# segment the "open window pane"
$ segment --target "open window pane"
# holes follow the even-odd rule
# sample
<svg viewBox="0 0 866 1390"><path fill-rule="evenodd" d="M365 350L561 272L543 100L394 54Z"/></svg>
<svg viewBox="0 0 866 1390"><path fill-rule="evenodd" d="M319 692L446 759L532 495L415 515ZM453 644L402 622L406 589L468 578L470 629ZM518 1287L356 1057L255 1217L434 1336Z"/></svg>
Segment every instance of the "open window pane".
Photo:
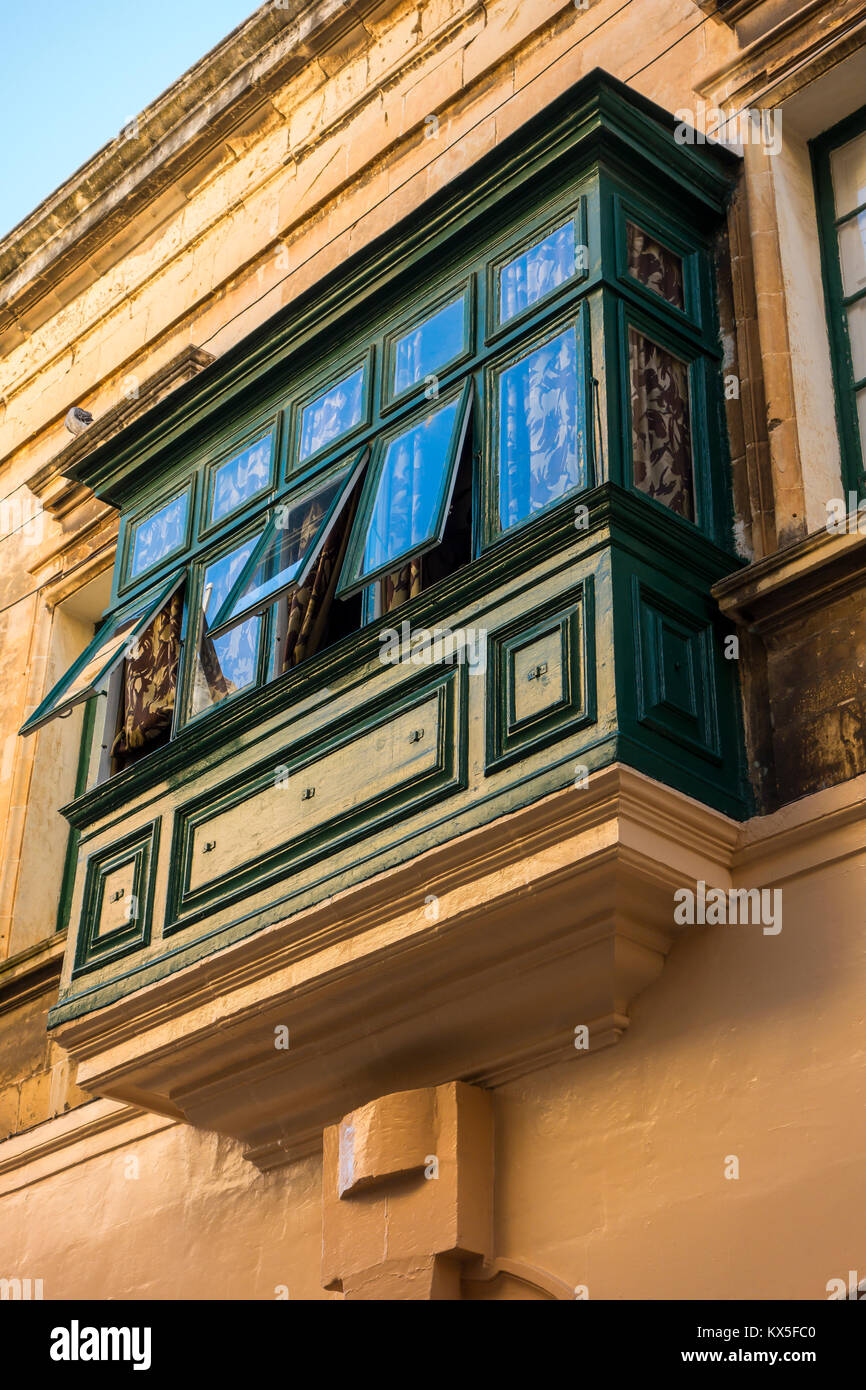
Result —
<svg viewBox="0 0 866 1390"><path fill-rule="evenodd" d="M236 573L236 578L220 599L211 603L212 629L218 629L246 614L260 611L278 597L301 584L318 554L342 506L355 484L366 461L368 451L365 447L350 465L311 486L298 496L276 506L261 539Z"/></svg>
<svg viewBox="0 0 866 1390"><path fill-rule="evenodd" d="M204 571L198 620L196 660L191 701L191 713L196 714L255 682L257 674L261 617L255 617L225 630L218 636L212 635L208 616L221 607L255 548L258 538L254 536L207 567Z"/></svg>
<svg viewBox="0 0 866 1390"><path fill-rule="evenodd" d="M138 523L134 528L130 550L129 578L133 579L185 545L189 502L188 489L170 501L152 516Z"/></svg>
<svg viewBox="0 0 866 1390"><path fill-rule="evenodd" d="M212 524L226 517L267 488L270 482L272 434L269 433L215 469L213 473L209 520Z"/></svg>
<svg viewBox="0 0 866 1390"><path fill-rule="evenodd" d="M421 420L382 443L353 527L347 559L338 592L350 592L397 568L399 562L412 554L418 554L438 543L444 528L458 461L469 419L471 389L468 383L459 396L430 410Z"/></svg>
<svg viewBox="0 0 866 1390"><path fill-rule="evenodd" d="M579 363L581 335L576 327L572 327L527 352L499 374L497 400L499 495L500 523L505 530L539 510L555 502L572 489L587 485L585 410L583 387Z"/></svg>
<svg viewBox="0 0 866 1390"><path fill-rule="evenodd" d="M573 276L576 270L575 226L572 219L542 238L501 268L499 280L499 321L503 324L551 292Z"/></svg>
<svg viewBox="0 0 866 1390"><path fill-rule="evenodd" d="M628 339L632 416L633 476L638 489L689 520L695 519L689 395L689 365L633 328L629 326Z"/></svg>
<svg viewBox="0 0 866 1390"><path fill-rule="evenodd" d="M299 453L299 462L303 461L358 425L362 421L364 410L364 395L366 368L361 366L305 406L301 413Z"/></svg>
<svg viewBox="0 0 866 1390"><path fill-rule="evenodd" d="M83 653L21 728L20 733L27 734L56 717L65 717L75 705L103 689L111 673L128 652L136 652L136 639L149 625L182 581L183 575L176 575L159 593L125 614L108 618Z"/></svg>
<svg viewBox="0 0 866 1390"><path fill-rule="evenodd" d="M392 385L393 395L399 395L438 370L461 354L465 345L465 327L466 313L465 294L441 308L396 340L394 347L394 376Z"/></svg>

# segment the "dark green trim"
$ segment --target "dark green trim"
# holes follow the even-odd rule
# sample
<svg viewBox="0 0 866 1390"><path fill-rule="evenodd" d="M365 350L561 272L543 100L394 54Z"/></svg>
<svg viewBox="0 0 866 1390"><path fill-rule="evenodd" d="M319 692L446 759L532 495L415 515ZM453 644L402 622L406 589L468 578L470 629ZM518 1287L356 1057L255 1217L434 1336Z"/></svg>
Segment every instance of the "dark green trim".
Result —
<svg viewBox="0 0 866 1390"><path fill-rule="evenodd" d="M149 944L150 937L161 822L157 819L90 857L87 861L81 911L72 975L77 976L123 958ZM130 863L134 864L133 893L138 909L137 915L124 926L100 937L96 936L106 877L112 872Z"/></svg>
<svg viewBox="0 0 866 1390"><path fill-rule="evenodd" d="M640 544L650 553L662 553L670 564L688 575L693 582L708 587L744 563L731 548L724 550L686 521L662 507L648 508L645 498L608 483L578 495L590 514L586 532L575 533L574 496L499 536L477 559L402 607L399 615L419 627L441 626L450 615L509 580L516 580L531 567L573 544L577 533L586 552L609 545L612 539L623 545ZM191 759L230 751L244 732L282 711L290 722L295 701L350 676L364 680L366 664L378 658L380 632L393 626L394 614L386 614L261 688L245 690L209 711L207 720L180 730L176 738L61 809L71 823L83 827L127 806L131 799L168 778L186 782Z"/></svg>
<svg viewBox="0 0 866 1390"><path fill-rule="evenodd" d="M498 342L504 334L517 332L529 321L564 295L579 288L589 275L589 250L586 195L581 194L577 198L545 207L514 229L490 248L490 258L487 263L485 284L486 294L485 344ZM501 322L499 305L502 271L507 266L570 221L574 230L576 266L575 272L559 285L507 319ZM582 264L581 251L586 251L587 264Z"/></svg>
<svg viewBox="0 0 866 1390"><path fill-rule="evenodd" d="M860 296L844 296L836 228L853 213L837 220L831 174L830 157L833 150L866 131L866 105L810 142L813 177L815 186L823 289L833 371L836 418L842 457L842 477L844 490L856 493L859 499L866 496L866 461L862 453L850 344L847 326L846 305Z"/></svg>
<svg viewBox="0 0 866 1390"><path fill-rule="evenodd" d="M238 525L247 511L257 506L273 492L276 480L276 464L280 454L280 443L282 415L276 413L265 426L241 431L238 438L216 456L204 464L202 471L201 501L198 534L199 539L206 540L228 524ZM215 474L253 444L267 437L270 432L269 480L267 484L252 496L244 500L228 513L214 521L209 520L213 499Z"/></svg>
<svg viewBox="0 0 866 1390"><path fill-rule="evenodd" d="M466 673L462 666L439 672L431 680L428 672L400 689L398 698L389 690L336 724L331 735L317 743L312 754L308 737L299 738L278 753L178 808L174 818L164 936L204 917L215 905L226 906L392 824L395 820L444 799L467 786ZM438 697L436 766L421 778L412 773L376 802L356 800L337 816L326 819L307 834L292 838L288 826L284 844L197 889L190 889L191 859L195 831L223 812L250 800L283 777L308 769L311 779L324 757L360 742L368 735L391 724L396 717L427 702L433 694Z"/></svg>
<svg viewBox="0 0 866 1390"><path fill-rule="evenodd" d="M190 545L194 534L197 505L197 475L193 475L183 487L177 488L174 484L156 499L149 500L145 508L122 518L119 532L112 604L123 598L128 592L145 584L153 583L156 575L163 570L177 565L181 557ZM135 576L129 576L135 537L139 529L166 507L183 495L188 497L183 540Z"/></svg>
<svg viewBox="0 0 866 1390"><path fill-rule="evenodd" d="M394 426L381 434L374 445L336 591L339 598L353 594L382 578L399 570L408 559L422 555L441 542L456 479L457 470L472 412L474 391L472 378L468 378L458 390L439 395L433 402L427 402L417 415ZM367 534L374 510L378 489L389 447L400 436L456 401L457 409L446 456L443 461L439 498L432 529L422 541L406 549L375 569L361 575L359 570L363 560Z"/></svg>
<svg viewBox="0 0 866 1390"><path fill-rule="evenodd" d="M570 594L560 595L530 613L489 632L485 730L485 777L597 722L594 602L594 576L588 575ZM554 632L559 636L563 695L529 720L518 720L515 715L515 678L512 660L517 651Z"/></svg>
<svg viewBox="0 0 866 1390"><path fill-rule="evenodd" d="M467 361L474 353L476 335L475 274L461 277L420 308L414 305L408 312L403 307L391 328L385 327L382 353L381 412L384 417L397 406L423 396L427 399L426 377L393 395L391 387L396 365L396 343L402 338L462 296L464 304L463 347L459 353L441 363L435 374L438 379L452 373Z"/></svg>
<svg viewBox="0 0 866 1390"><path fill-rule="evenodd" d="M417 271L425 254L440 256L448 249L494 233L497 218L505 223L532 180L544 181L538 196L546 197L603 158L633 169L635 150L640 150L642 170L660 198L680 199L685 216L700 219L723 213L740 160L720 145L677 146L673 137L676 118L600 70L593 71L473 166L201 372L75 466L73 475L115 506L123 507L152 469L151 455L199 440L204 425L211 426L215 411L232 403L234 410L246 412L289 363L309 362L312 342L333 340L336 324L344 333L347 314L355 320L375 317L383 286Z"/></svg>
<svg viewBox="0 0 866 1390"><path fill-rule="evenodd" d="M63 931L68 927L76 872L80 830L69 826L56 922L56 931ZM74 794L77 799L86 789L98 699L92 697L86 704L84 709Z"/></svg>

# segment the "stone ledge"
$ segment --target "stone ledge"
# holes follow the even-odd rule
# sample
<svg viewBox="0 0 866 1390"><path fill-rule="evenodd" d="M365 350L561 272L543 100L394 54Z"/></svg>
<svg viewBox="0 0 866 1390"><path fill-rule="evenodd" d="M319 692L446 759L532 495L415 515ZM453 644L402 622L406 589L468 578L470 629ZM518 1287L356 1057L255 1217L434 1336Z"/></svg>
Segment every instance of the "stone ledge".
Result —
<svg viewBox="0 0 866 1390"><path fill-rule="evenodd" d="M55 1023L54 1036L79 1061L79 1084L103 1096L153 1109L177 1109L190 1123L238 1138L255 1164L265 1170L320 1148L323 1127L381 1094L462 1079L491 1085L536 1067L577 1057L575 1027L588 1025L591 1048L616 1042L627 1024L630 1001L657 976L680 929L673 922L673 891L702 878L726 888L739 827L727 818L619 764L592 777L588 790L562 792L428 852L398 871L359 886L88 1015ZM275 1029L289 1027L290 1049L275 1049ZM438 893L433 917L424 905L432 883Z"/></svg>

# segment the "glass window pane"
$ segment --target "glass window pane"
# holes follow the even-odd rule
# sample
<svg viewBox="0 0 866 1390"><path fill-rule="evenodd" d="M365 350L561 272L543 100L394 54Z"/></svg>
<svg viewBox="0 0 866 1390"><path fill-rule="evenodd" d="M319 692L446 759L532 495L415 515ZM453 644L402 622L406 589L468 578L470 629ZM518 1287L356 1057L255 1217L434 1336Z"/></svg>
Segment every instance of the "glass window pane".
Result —
<svg viewBox="0 0 866 1390"><path fill-rule="evenodd" d="M458 356L464 348L465 336L465 296L460 297L442 308L396 340L394 351L394 369L393 394L398 395Z"/></svg>
<svg viewBox="0 0 866 1390"><path fill-rule="evenodd" d="M270 483L271 434L269 433L214 470L212 481L212 491L209 522L213 523L229 515L246 502L266 489Z"/></svg>
<svg viewBox="0 0 866 1390"><path fill-rule="evenodd" d="M632 438L634 481L637 488L690 520L694 520L693 475L689 401L689 365L631 327L629 331L629 355L632 413Z"/></svg>
<svg viewBox="0 0 866 1390"><path fill-rule="evenodd" d="M241 545L206 568L203 579L198 645L192 696L192 713L196 714L253 683L257 675L258 652L261 617L251 618L212 638L208 630L208 614L214 614L222 604L251 553L258 537L254 535Z"/></svg>
<svg viewBox="0 0 866 1390"><path fill-rule="evenodd" d="M362 366L309 403L302 409L299 454L299 461L306 459L359 424L363 417L364 403L364 388L366 368Z"/></svg>
<svg viewBox="0 0 866 1390"><path fill-rule="evenodd" d="M182 576L176 576L155 595L151 594L147 601L139 604L130 612L120 618L112 616L106 620L82 655L83 665L70 680L70 671L74 670L75 663L52 689L47 697L22 727L21 733L28 733L58 715L63 715L77 703L104 687L111 672L125 656L137 654L138 635L143 632L172 595L181 581Z"/></svg>
<svg viewBox="0 0 866 1390"><path fill-rule="evenodd" d="M843 292L846 297L866 288L866 210L841 226L838 231L843 287Z"/></svg>
<svg viewBox="0 0 866 1390"><path fill-rule="evenodd" d="M441 406L388 443L378 470L372 504L367 510L369 523L361 516L355 524L365 530L364 548L355 578L368 577L394 567L396 560L429 541L436 535L444 496L455 462L456 438L463 416L463 397Z"/></svg>
<svg viewBox="0 0 866 1390"><path fill-rule="evenodd" d="M830 159L835 201L836 216L840 217L866 202L866 131L832 152Z"/></svg>
<svg viewBox="0 0 866 1390"><path fill-rule="evenodd" d="M183 547L185 541L190 492L186 491L169 502L151 517L138 523L134 529L131 550L129 577L133 578L147 570L173 552Z"/></svg>
<svg viewBox="0 0 866 1390"><path fill-rule="evenodd" d="M235 580L242 574L239 568L223 598L209 607L209 614L215 627L270 600L296 583L335 512L335 508L351 474L355 479L362 459L366 459L366 449L353 466L342 468L338 473L308 489L301 495L275 507L263 544L251 570L247 569L239 589L235 589ZM231 603L224 612L225 600L231 593Z"/></svg>
<svg viewBox="0 0 866 1390"><path fill-rule="evenodd" d="M570 220L531 246L523 253L503 266L500 272L499 297L499 322L504 323L552 291L575 274L575 224Z"/></svg>
<svg viewBox="0 0 866 1390"><path fill-rule="evenodd" d="M847 311L848 328L854 380L858 381L866 377L866 296L850 306Z"/></svg>
<svg viewBox="0 0 866 1390"><path fill-rule="evenodd" d="M859 427L861 450L861 457L863 461L863 467L866 468L866 387L857 393L857 404Z"/></svg>
<svg viewBox="0 0 866 1390"><path fill-rule="evenodd" d="M630 274L669 303L681 309L685 307L684 296L683 264L681 258L629 220L626 224L627 244L627 267Z"/></svg>
<svg viewBox="0 0 866 1390"><path fill-rule="evenodd" d="M500 374L498 385L498 453L500 522L504 530L563 496L570 489L586 485L586 468L583 411L578 376L577 332L571 328L532 350Z"/></svg>

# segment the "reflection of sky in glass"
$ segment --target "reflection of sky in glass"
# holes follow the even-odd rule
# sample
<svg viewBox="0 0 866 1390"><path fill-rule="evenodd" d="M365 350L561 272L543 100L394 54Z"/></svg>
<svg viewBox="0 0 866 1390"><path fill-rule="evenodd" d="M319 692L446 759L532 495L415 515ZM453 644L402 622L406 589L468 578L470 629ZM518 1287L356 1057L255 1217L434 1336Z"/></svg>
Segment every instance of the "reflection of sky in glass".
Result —
<svg viewBox="0 0 866 1390"><path fill-rule="evenodd" d="M399 394L459 355L464 347L464 297L462 296L445 306L398 339L395 344L394 375L393 392Z"/></svg>
<svg viewBox="0 0 866 1390"><path fill-rule="evenodd" d="M271 436L268 434L219 467L214 472L210 522L218 521L235 510L243 503L267 488L270 480L270 466Z"/></svg>
<svg viewBox="0 0 866 1390"><path fill-rule="evenodd" d="M499 376L499 476L501 525L505 528L554 501L570 489L585 482L578 405L575 334L571 328L520 359Z"/></svg>
<svg viewBox="0 0 866 1390"><path fill-rule="evenodd" d="M249 557L258 538L255 534L238 547L211 564L205 570L202 594L202 609L212 619L224 601L243 566Z"/></svg>
<svg viewBox="0 0 866 1390"><path fill-rule="evenodd" d="M530 247L523 253L502 267L500 274L499 315L503 324L567 280L575 274L575 238L573 221L569 221Z"/></svg>
<svg viewBox="0 0 866 1390"><path fill-rule="evenodd" d="M292 582L306 558L329 508L346 479L349 471L345 468L314 491L293 502L289 501L275 508L271 532L262 554L227 617L244 611ZM214 615L219 611L214 605L209 611Z"/></svg>
<svg viewBox="0 0 866 1390"><path fill-rule="evenodd" d="M189 496L184 492L147 520L141 523L135 528L130 567L130 578L140 574L184 544Z"/></svg>
<svg viewBox="0 0 866 1390"><path fill-rule="evenodd" d="M457 419L459 401L454 401L435 411L423 421L391 441L386 450L378 482L360 571L362 575L372 572L430 538L433 533L443 489L447 483L446 468L452 436Z"/></svg>
<svg viewBox="0 0 866 1390"><path fill-rule="evenodd" d="M206 618L202 620L192 702L194 714L252 683L256 676L259 635L261 618L257 616L243 622L213 638L208 634ZM236 549L209 565L205 571L202 598L202 614L214 615L222 604L251 553L257 537L253 536Z"/></svg>
<svg viewBox="0 0 866 1390"><path fill-rule="evenodd" d="M362 366L304 407L301 416L301 429L299 457L302 461L357 425L362 418L365 370Z"/></svg>

